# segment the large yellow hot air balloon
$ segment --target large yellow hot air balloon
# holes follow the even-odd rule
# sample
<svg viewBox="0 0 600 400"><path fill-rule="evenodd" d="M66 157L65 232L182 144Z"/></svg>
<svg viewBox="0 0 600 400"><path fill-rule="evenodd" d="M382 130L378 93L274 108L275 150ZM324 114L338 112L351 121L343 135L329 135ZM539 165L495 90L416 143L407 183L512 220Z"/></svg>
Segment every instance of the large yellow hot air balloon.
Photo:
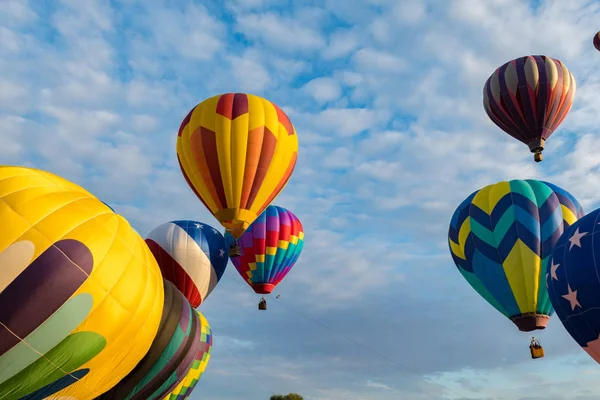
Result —
<svg viewBox="0 0 600 400"><path fill-rule="evenodd" d="M298 141L295 129L286 114L274 104L263 98L254 95L238 93L230 93L212 97L204 101L191 110L182 122L177 138L177 154L182 172L189 185L197 196L234 238L238 239L251 223L256 219L281 191L289 180L295 166L298 152ZM234 242L231 255L239 255L239 247Z"/></svg>
<svg viewBox="0 0 600 400"><path fill-rule="evenodd" d="M113 387L135 367L148 351L158 330L164 302L162 278L156 262L145 243L124 218L114 213L110 208L81 187L48 172L22 167L0 166L0 400L53 398L58 399L92 399Z"/></svg>

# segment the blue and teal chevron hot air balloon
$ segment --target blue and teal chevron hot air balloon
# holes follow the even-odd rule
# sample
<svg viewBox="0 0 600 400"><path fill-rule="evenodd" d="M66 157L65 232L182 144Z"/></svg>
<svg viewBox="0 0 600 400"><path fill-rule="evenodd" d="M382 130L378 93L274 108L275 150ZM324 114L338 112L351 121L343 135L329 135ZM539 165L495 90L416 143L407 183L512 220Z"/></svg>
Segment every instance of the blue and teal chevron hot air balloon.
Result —
<svg viewBox="0 0 600 400"><path fill-rule="evenodd" d="M564 190L550 183L534 180L511 180L489 185L473 193L457 208L450 222L449 234L449 244L452 257L461 274L478 293L495 308L515 323L519 330L526 332L544 328L553 312L545 283L546 263L558 239L565 229L584 215L582 208L575 198Z"/></svg>

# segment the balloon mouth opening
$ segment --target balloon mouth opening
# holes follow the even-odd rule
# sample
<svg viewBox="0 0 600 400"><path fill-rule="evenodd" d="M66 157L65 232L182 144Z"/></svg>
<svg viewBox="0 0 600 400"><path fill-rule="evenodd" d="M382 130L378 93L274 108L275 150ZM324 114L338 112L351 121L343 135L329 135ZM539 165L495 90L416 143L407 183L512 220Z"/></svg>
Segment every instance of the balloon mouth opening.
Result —
<svg viewBox="0 0 600 400"><path fill-rule="evenodd" d="M516 325L519 330L523 332L530 332L536 330L544 330L551 316L540 314L531 314L522 314L514 316L510 318L512 322Z"/></svg>
<svg viewBox="0 0 600 400"><path fill-rule="evenodd" d="M275 285L266 283L268 284L252 284L252 287L256 294L269 294L274 290L275 286Z"/></svg>

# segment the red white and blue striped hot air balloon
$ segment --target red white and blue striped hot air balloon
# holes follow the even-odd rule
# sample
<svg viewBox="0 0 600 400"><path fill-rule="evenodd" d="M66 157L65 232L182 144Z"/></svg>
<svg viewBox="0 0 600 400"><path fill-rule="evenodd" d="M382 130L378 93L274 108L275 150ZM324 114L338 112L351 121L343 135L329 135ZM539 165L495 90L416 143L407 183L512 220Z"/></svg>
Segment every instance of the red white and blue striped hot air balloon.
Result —
<svg viewBox="0 0 600 400"><path fill-rule="evenodd" d="M489 77L484 86L483 95L483 103L485 111L494 124L516 139L528 145L537 163L541 161L545 142L559 126L570 111L576 91L576 80L564 64L558 60L542 55L520 57L501 66Z"/></svg>
<svg viewBox="0 0 600 400"><path fill-rule="evenodd" d="M223 275L228 261L227 249L223 235L217 230L209 225L200 222L188 220L178 220L163 224L154 229L146 238L146 242L157 261L163 275L163 278L173 283L185 296L194 308L198 307L211 293Z"/></svg>
<svg viewBox="0 0 600 400"><path fill-rule="evenodd" d="M284 278L292 268L298 259L303 248L304 242L304 232L300 220L290 211L281 207L270 205L265 210L248 228L242 235L239 241L241 248L241 256L231 258L234 265L239 273L257 294L269 294ZM225 237L228 245L234 242L235 238L227 232ZM259 309L266 310L266 302L263 298L259 304Z"/></svg>

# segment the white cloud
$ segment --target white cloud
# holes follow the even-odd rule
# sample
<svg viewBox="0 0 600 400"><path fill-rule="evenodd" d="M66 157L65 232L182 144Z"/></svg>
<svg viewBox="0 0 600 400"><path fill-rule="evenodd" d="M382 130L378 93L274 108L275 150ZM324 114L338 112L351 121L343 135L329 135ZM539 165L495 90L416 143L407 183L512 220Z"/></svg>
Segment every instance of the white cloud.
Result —
<svg viewBox="0 0 600 400"><path fill-rule="evenodd" d="M28 6L28 1L20 0L3 0L3 17L5 18L0 19L1 23L15 24L19 24L33 21L38 17L33 10Z"/></svg>
<svg viewBox="0 0 600 400"><path fill-rule="evenodd" d="M336 168L347 168L352 166L352 151L345 147L339 147L330 152L323 164L325 167Z"/></svg>
<svg viewBox="0 0 600 400"><path fill-rule="evenodd" d="M231 56L229 58L233 75L236 80L237 86L240 91L246 91L259 94L274 83L269 72L264 66L260 64L253 53L247 53L241 57Z"/></svg>
<svg viewBox="0 0 600 400"><path fill-rule="evenodd" d="M335 135L345 137L353 136L377 125L382 112L361 108L352 109L350 108L339 109L333 108L329 108L314 116L314 123L323 131L331 135Z"/></svg>
<svg viewBox="0 0 600 400"><path fill-rule="evenodd" d="M336 79L325 77L321 77L312 80L304 85L304 89L317 101L320 103L326 103L338 99L341 95L342 91L340 85Z"/></svg>
<svg viewBox="0 0 600 400"><path fill-rule="evenodd" d="M25 86L6 80L0 80L0 109L5 110L3 111L19 112L26 109L26 101L27 103L29 93Z"/></svg>
<svg viewBox="0 0 600 400"><path fill-rule="evenodd" d="M163 7L148 7L149 16L148 21L149 27L153 33L154 39L160 50L169 51L174 50L184 57L199 62L210 60L222 47L221 37L224 33L224 26L220 21L212 16L204 6L191 3L180 10Z"/></svg>
<svg viewBox="0 0 600 400"><path fill-rule="evenodd" d="M410 25L416 24L423 21L423 20L426 15L427 9L426 11L427 6L426 2L422 0L416 0L409 2L399 2L394 5L393 11L392 15L396 18L394 19L405 24Z"/></svg>
<svg viewBox="0 0 600 400"><path fill-rule="evenodd" d="M359 44L359 41L356 33L351 30L338 30L329 36L327 47L323 50L322 55L324 58L328 60L347 56L357 48Z"/></svg>
<svg viewBox="0 0 600 400"><path fill-rule="evenodd" d="M249 14L238 16L237 21L239 30L251 39L264 41L275 49L280 53L282 52L315 50L321 48L325 43L323 38L318 32L306 27L294 18L288 18L279 16L273 13L267 13L263 14Z"/></svg>
<svg viewBox="0 0 600 400"><path fill-rule="evenodd" d="M385 52L369 48L363 48L356 52L353 57L354 60L362 70L378 71L392 73L398 73L403 71L407 66L406 61L392 54Z"/></svg>

